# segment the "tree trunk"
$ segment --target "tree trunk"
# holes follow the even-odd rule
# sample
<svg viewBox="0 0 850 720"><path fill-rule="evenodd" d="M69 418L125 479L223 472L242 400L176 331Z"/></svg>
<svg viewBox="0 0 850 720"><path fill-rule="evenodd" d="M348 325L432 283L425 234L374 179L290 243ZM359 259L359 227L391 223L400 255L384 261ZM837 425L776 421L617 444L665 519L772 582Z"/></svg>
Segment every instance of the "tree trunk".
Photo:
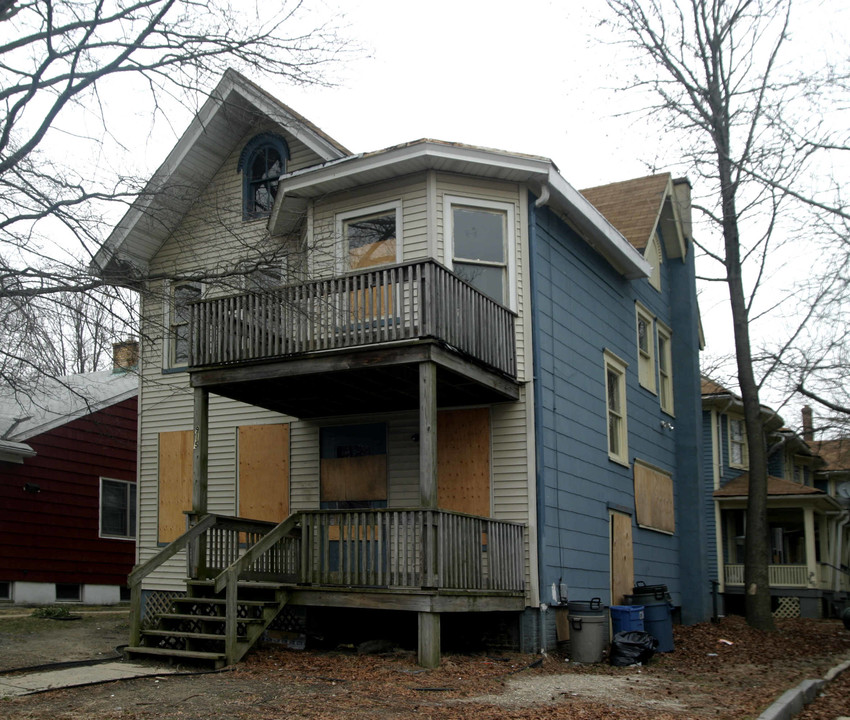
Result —
<svg viewBox="0 0 850 720"><path fill-rule="evenodd" d="M731 164L722 148L719 152L719 165L721 186L726 269L733 323L739 386L743 402L749 454L749 487L746 517L745 550L745 601L746 621L752 627L763 630L774 630L774 624L771 610L768 563L769 557L769 530L767 522L767 450L758 389L754 376L749 333L748 312L743 286L739 235Z"/></svg>

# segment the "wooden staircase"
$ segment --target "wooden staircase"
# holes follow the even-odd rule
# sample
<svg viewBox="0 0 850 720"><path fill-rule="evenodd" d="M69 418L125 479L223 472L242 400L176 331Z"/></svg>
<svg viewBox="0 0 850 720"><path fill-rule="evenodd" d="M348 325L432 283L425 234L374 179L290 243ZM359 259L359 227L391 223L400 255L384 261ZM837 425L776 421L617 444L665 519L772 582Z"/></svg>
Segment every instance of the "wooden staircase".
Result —
<svg viewBox="0 0 850 720"><path fill-rule="evenodd" d="M288 594L280 584L250 581L238 582L235 605L235 628L228 628L226 591L215 592L214 580L187 580L187 596L174 598L169 612L158 613L150 629L141 629L139 645L124 648L126 657L153 657L190 663L211 664L217 668L239 661L258 640L286 603ZM228 630L233 644L228 653Z"/></svg>

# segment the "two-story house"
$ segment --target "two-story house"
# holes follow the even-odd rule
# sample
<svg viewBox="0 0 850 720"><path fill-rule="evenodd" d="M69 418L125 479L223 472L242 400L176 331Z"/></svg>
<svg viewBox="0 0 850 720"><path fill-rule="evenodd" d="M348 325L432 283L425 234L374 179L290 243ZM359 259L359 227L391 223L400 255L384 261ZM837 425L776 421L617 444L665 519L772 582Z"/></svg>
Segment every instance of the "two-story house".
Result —
<svg viewBox="0 0 850 720"><path fill-rule="evenodd" d="M836 485L825 480L825 460L817 443L812 442L811 419L804 411L802 435L786 428L781 417L768 407L763 407L768 455L768 520L770 536L769 580L774 612L777 617L823 617L832 614L836 606L842 606L847 593L848 511L836 495ZM723 612L743 612L744 586L744 548L748 491L748 445L741 398L717 383L706 378L702 381L705 460L704 476L707 490L708 541L715 549L710 565Z"/></svg>
<svg viewBox="0 0 850 720"><path fill-rule="evenodd" d="M139 565L131 577L136 615L131 640L133 652L235 661L270 621L303 613L308 623L347 621L350 632L390 633L390 619L417 638L420 663L439 663L441 641L465 632L493 633L527 651L556 642L549 605L563 597L621 602L636 580L666 584L685 621L705 620L710 607L700 482L699 328L689 221L689 186L664 174L578 193L547 158L428 140L355 155L239 74L228 73L94 260L101 274L140 288L142 298Z"/></svg>

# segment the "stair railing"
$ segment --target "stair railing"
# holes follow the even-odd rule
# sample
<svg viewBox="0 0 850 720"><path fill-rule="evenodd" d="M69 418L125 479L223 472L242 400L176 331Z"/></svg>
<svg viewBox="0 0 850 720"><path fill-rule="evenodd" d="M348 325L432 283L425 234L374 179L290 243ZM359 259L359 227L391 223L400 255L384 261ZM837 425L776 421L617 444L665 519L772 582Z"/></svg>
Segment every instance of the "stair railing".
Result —
<svg viewBox="0 0 850 720"><path fill-rule="evenodd" d="M179 552L185 549L192 543L203 535L216 524L218 517L214 515L205 515L197 523L151 558L135 567L128 576L128 584L130 588L131 600L130 633L129 643L131 647L137 647L140 643L142 611L141 583L147 576Z"/></svg>
<svg viewBox="0 0 850 720"><path fill-rule="evenodd" d="M263 536L263 538L249 548L237 559L214 578L214 589L217 594L225 589L225 609L226 613L225 634L225 648L226 662L230 664L236 661L238 650L237 646L238 608L238 584L240 577L275 548L280 542L289 539L295 541L291 536L296 529L300 521L299 513L294 513ZM296 561L300 554L296 549L293 555ZM268 571L273 571L273 568L264 568ZM284 568L277 568L278 572Z"/></svg>

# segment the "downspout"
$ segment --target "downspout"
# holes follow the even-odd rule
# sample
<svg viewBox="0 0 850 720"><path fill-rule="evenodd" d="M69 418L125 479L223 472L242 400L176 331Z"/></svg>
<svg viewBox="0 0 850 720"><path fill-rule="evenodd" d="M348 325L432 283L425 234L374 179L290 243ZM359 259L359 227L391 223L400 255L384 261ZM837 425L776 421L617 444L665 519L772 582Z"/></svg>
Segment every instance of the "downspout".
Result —
<svg viewBox="0 0 850 720"><path fill-rule="evenodd" d="M537 241L536 226L536 209L545 204L549 197L548 185L543 184L540 196L534 203L529 203L528 232L530 288L530 300L532 323L531 329L534 412L535 441L534 446L536 470L535 486L536 494L537 530L536 534L537 546L538 584L539 598L543 598L542 585L543 580L546 518L545 514L542 440L541 433L543 404L539 395L540 391L541 360L539 350L539 326L535 316L538 285L535 254ZM544 649L546 644L545 607L541 601L539 614L540 620L540 630L539 647Z"/></svg>
<svg viewBox="0 0 850 720"><path fill-rule="evenodd" d="M834 575L833 588L835 592L840 592L841 570L842 545L843 541L844 529L850 521L850 511L846 510L842 510L840 514L840 518L836 523L836 539L834 544L833 561Z"/></svg>

